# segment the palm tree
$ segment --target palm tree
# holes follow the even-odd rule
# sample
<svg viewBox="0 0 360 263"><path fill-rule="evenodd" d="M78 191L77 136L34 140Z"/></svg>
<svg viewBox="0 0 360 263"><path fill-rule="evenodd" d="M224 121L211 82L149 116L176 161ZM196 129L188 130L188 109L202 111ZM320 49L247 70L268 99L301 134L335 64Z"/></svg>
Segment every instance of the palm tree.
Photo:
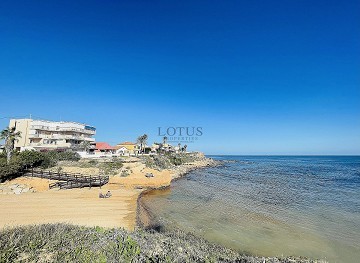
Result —
<svg viewBox="0 0 360 263"><path fill-rule="evenodd" d="M157 150L158 154L160 154L160 156L163 150L163 144L161 143L160 142L159 147Z"/></svg>
<svg viewBox="0 0 360 263"><path fill-rule="evenodd" d="M88 141L84 141L81 143L81 147L84 151L85 150L86 153L88 153L91 148L92 150L92 146L90 142Z"/></svg>
<svg viewBox="0 0 360 263"><path fill-rule="evenodd" d="M147 143L148 135L146 134L143 135L138 137L137 139L137 143L140 144L140 152L144 152L145 146Z"/></svg>
<svg viewBox="0 0 360 263"><path fill-rule="evenodd" d="M21 132L16 132L16 128L14 127L11 128L9 127L1 131L0 135L0 139L3 140L5 140L5 150L7 157L7 163L9 164L11 158L14 150L15 141L18 141L19 138L21 138Z"/></svg>
<svg viewBox="0 0 360 263"><path fill-rule="evenodd" d="M145 152L145 147L147 144L148 135L146 134L145 134L141 137L143 137L143 152Z"/></svg>
<svg viewBox="0 0 360 263"><path fill-rule="evenodd" d="M185 153L187 148L187 147L186 143L183 147L184 151Z"/></svg>

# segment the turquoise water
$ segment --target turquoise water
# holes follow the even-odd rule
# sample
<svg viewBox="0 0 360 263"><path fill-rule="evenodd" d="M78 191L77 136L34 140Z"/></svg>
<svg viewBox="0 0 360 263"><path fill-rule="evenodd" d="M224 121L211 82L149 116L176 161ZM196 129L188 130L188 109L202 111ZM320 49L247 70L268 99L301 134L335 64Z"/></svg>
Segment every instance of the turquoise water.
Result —
<svg viewBox="0 0 360 263"><path fill-rule="evenodd" d="M211 156L215 159L224 160L223 166L194 171L183 178L174 182L169 189L151 192L143 197L144 202L156 216L158 221L169 227L175 226L202 236L211 241L248 253L266 256L282 256L295 255L326 259L330 262L360 262L360 157L334 157L330 156L312 157L293 157L273 156L269 157L251 156Z"/></svg>

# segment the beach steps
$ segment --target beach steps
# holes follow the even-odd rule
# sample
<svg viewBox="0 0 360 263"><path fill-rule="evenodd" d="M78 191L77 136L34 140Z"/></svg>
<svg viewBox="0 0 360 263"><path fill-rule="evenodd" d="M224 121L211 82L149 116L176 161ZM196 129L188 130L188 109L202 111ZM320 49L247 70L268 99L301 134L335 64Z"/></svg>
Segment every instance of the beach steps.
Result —
<svg viewBox="0 0 360 263"><path fill-rule="evenodd" d="M64 173L47 171L37 170L33 169L24 174L27 176L43 178L60 181L53 183L49 184L49 189L57 188L64 189L78 188L89 187L101 187L109 182L109 176L101 176L99 175L95 176L85 175L74 173Z"/></svg>

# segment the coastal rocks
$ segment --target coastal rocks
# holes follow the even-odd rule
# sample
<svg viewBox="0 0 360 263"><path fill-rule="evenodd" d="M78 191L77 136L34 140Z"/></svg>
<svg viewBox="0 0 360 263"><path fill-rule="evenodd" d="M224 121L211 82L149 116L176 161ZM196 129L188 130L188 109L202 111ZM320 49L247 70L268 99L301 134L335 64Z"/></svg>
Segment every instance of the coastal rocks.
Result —
<svg viewBox="0 0 360 263"><path fill-rule="evenodd" d="M10 185L2 184L0 186L0 194L15 194L17 195L25 193L33 193L37 191L32 187L27 186L29 185L21 184L14 184Z"/></svg>
<svg viewBox="0 0 360 263"><path fill-rule="evenodd" d="M12 189L13 193L19 195L17 194L21 194L22 190L21 188L14 188L16 189Z"/></svg>
<svg viewBox="0 0 360 263"><path fill-rule="evenodd" d="M208 158L203 155L199 155L196 160L192 161L194 162L184 164L176 167L172 169L173 173L172 178L175 179L179 178L194 170L209 167L218 166L222 164L221 162L210 158Z"/></svg>

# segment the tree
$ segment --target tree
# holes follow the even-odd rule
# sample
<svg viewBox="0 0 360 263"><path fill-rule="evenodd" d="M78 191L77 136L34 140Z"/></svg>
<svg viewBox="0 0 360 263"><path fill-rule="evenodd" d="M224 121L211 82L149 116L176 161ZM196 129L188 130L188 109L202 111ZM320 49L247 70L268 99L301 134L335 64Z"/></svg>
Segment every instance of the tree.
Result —
<svg viewBox="0 0 360 263"><path fill-rule="evenodd" d="M144 152L145 146L147 143L148 135L146 134L143 135L138 137L137 139L137 143L140 144L140 152Z"/></svg>
<svg viewBox="0 0 360 263"><path fill-rule="evenodd" d="M83 141L80 146L82 150L83 149L87 154L91 148L92 150L92 146L90 142L88 141Z"/></svg>
<svg viewBox="0 0 360 263"><path fill-rule="evenodd" d="M14 157L15 159L15 161L19 161L25 169L29 168L30 167L35 167L39 166L45 162L46 161L46 153L39 152L32 150L26 150L22 152L21 152L17 155L13 157L12 162L14 162Z"/></svg>
<svg viewBox="0 0 360 263"><path fill-rule="evenodd" d="M21 138L21 132L16 132L16 128L14 127L8 127L3 130L2 130L0 134L0 138L1 140L5 140L5 145L4 145L7 158L7 164L9 164L14 150L15 141L18 141L19 138Z"/></svg>
<svg viewBox="0 0 360 263"><path fill-rule="evenodd" d="M161 155L161 154L163 150L163 145L164 144L160 143L158 149L157 148L157 153Z"/></svg>
<svg viewBox="0 0 360 263"><path fill-rule="evenodd" d="M185 144L183 147L184 151L185 153L188 146Z"/></svg>

